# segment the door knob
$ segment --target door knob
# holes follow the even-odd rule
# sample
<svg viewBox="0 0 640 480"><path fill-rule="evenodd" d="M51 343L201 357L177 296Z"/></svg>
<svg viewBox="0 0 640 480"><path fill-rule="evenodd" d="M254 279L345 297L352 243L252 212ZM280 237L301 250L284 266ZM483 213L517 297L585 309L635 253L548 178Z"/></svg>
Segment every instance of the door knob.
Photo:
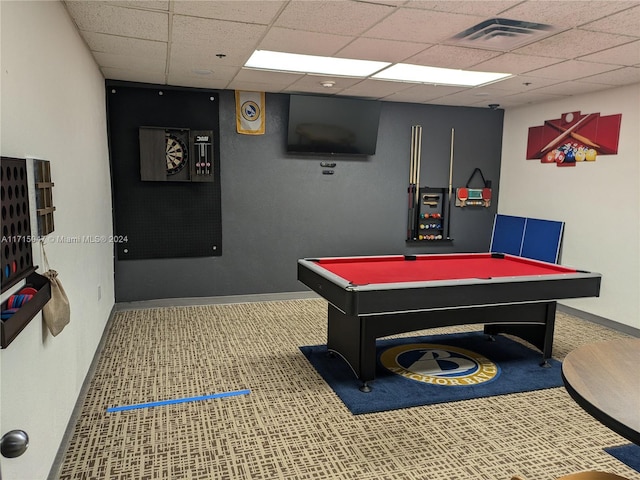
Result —
<svg viewBox="0 0 640 480"><path fill-rule="evenodd" d="M21 430L12 430L3 435L0 441L0 453L7 458L14 458L23 454L27 450L29 439L27 433Z"/></svg>

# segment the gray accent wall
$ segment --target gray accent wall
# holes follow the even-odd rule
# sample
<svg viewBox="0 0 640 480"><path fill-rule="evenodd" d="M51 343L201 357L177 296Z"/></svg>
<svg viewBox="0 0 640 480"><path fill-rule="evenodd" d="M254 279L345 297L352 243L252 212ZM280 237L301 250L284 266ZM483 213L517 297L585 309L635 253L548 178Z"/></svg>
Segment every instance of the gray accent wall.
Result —
<svg viewBox="0 0 640 480"><path fill-rule="evenodd" d="M503 110L383 102L376 155L368 157L340 157L293 155L285 152L289 95L266 94L266 134L257 136L241 135L235 132L235 103L233 91L220 91L220 165L222 204L222 256L218 257L115 261L116 302L126 302L169 298L202 297L306 291L306 287L297 281L297 259L307 257L423 253L486 252L490 242L493 217L497 210L502 140ZM451 129L455 129L453 188L463 186L477 166L487 179L492 181L494 199L490 208L473 207L453 208L450 231L453 242L406 243L411 125L423 125L420 186L448 188ZM334 175L323 175L321 162L335 162ZM477 175L471 187L482 187Z"/></svg>

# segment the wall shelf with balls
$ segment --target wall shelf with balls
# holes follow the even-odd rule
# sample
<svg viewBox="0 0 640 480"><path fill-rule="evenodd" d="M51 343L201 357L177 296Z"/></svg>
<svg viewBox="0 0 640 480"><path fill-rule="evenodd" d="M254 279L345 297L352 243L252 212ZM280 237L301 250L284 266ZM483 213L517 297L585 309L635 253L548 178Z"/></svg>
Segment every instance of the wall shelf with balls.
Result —
<svg viewBox="0 0 640 480"><path fill-rule="evenodd" d="M187 128L157 127L139 127L140 168L141 180L146 181L185 182L214 182L215 177L213 155L213 130L191 130Z"/></svg>
<svg viewBox="0 0 640 480"><path fill-rule="evenodd" d="M415 207L409 210L409 222L407 239L407 243L444 242L450 242L453 240L449 236L447 219L449 214L447 206L445 188L422 187L418 189L417 201L413 203Z"/></svg>
<svg viewBox="0 0 640 480"><path fill-rule="evenodd" d="M2 319L0 322L0 348L5 349L42 309L47 304L51 297L51 287L49 279L33 271L26 279L26 284L1 304L1 311Z"/></svg>

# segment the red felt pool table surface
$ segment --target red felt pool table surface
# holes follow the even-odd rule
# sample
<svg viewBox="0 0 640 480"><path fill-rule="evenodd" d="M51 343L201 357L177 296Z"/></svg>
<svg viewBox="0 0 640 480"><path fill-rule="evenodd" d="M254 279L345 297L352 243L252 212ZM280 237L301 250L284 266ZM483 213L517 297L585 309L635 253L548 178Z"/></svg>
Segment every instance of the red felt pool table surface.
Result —
<svg viewBox="0 0 640 480"><path fill-rule="evenodd" d="M480 278L531 276L569 274L576 273L575 269L524 258L507 255L496 256L489 253L457 254L404 256L400 255L390 256L362 257L329 258L316 260L317 264L326 270L356 285L467 279Z"/></svg>

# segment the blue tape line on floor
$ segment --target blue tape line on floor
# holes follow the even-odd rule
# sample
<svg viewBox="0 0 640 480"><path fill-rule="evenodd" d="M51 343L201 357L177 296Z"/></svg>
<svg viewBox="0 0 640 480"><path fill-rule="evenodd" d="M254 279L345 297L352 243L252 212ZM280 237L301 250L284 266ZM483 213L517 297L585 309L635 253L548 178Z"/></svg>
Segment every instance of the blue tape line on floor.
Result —
<svg viewBox="0 0 640 480"><path fill-rule="evenodd" d="M154 407L159 406L205 400L242 395L248 395L250 392L249 388L244 390L241 390L214 394L201 396L167 400L154 402L113 407L107 408L107 412L114 412L137 409Z"/></svg>

